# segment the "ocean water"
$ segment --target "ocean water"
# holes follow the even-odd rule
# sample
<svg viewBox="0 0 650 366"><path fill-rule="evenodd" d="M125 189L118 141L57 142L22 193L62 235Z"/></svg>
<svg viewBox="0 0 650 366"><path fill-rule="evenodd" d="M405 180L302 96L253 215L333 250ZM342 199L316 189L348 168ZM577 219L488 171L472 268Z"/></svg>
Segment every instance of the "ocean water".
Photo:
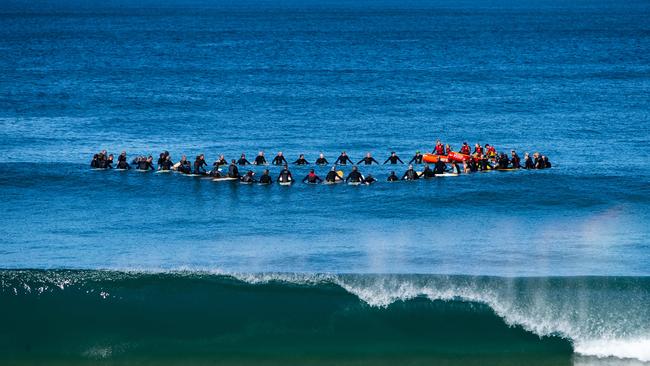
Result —
<svg viewBox="0 0 650 366"><path fill-rule="evenodd" d="M0 4L0 326L0 358L3 364L285 364L414 365L443 364L637 365L650 363L650 164L646 152L650 139L650 4L645 1L495 1L351 2L191 1L95 2L55 1L29 2L10 0ZM380 180L375 186L248 186L175 175L89 170L90 157L101 149L133 156L170 151L173 159L205 153L210 163L221 153L230 159L264 150L268 159L281 150L291 162L302 152L311 162L322 152L332 162L343 149L356 161L369 151L382 163L392 150L407 162L416 150L430 151L438 138L458 148L463 141L495 144L500 151L541 152L549 157L554 168L540 171L492 172L391 184L384 181L391 169L403 174L405 165L360 167ZM295 176L303 177L310 167L291 167ZM329 167L315 168L323 176Z"/></svg>

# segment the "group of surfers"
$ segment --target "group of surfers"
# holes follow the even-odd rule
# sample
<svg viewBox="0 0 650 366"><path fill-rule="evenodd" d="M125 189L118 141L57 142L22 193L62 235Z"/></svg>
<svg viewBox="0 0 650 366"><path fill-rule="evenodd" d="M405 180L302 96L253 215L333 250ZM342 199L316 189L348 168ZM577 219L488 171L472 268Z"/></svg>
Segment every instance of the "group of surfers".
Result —
<svg viewBox="0 0 650 366"><path fill-rule="evenodd" d="M238 168L250 165L264 166L269 165L263 151L259 152L252 162L247 159L245 154L241 154L239 160L233 159L229 163L222 154L212 165L212 169L208 170L208 165L203 154L198 155L192 164L184 154L179 161L174 164L168 151L162 152L154 166L154 156L138 156L129 163L124 150L117 158L117 165L113 167L115 157L104 150L93 156L91 167L97 169L114 169L127 170L132 168L142 171L175 171L185 174L211 177L216 179L239 180L243 183L254 183L269 184L274 182L291 183L296 181L288 168L289 164L282 152L278 152L269 164L283 167L276 179L272 178L267 168L258 179L252 169L241 175ZM498 153L493 146L476 144L473 153L465 141L458 153L473 157L462 161L462 167L455 161L440 159L433 163L433 167L425 163L423 171L415 171L413 164L423 164L424 155L418 150L408 163L408 169L400 177L392 170L386 181L413 180L424 178L431 178L437 175L456 175L462 172L467 173L490 170L533 169L544 169L552 167L547 157L538 153L531 155L525 153L523 161L513 149L510 154ZM369 153L356 163L343 150L324 179L318 176L313 169L301 180L306 183L316 184L324 182L331 183L344 182L362 184L370 184L377 181L371 174L363 176L356 165L364 165L381 164ZM432 154L440 157L447 156L453 151L438 140ZM395 152L392 152L382 164L405 164ZM351 172L344 178L341 171L337 171L337 165L353 165ZM291 164L300 165L310 165L303 153ZM330 165L322 152L314 163L319 166ZM226 172L221 168L227 166Z"/></svg>

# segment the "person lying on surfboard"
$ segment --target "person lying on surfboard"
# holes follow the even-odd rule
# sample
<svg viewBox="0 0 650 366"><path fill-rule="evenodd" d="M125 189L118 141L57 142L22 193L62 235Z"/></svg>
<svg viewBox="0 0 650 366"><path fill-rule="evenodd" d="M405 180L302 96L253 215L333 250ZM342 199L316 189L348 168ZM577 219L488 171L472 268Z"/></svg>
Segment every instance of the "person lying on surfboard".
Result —
<svg viewBox="0 0 650 366"><path fill-rule="evenodd" d="M336 166L333 166L326 176L325 180L330 183L334 183L338 181L342 181L343 179L338 173L336 170Z"/></svg>
<svg viewBox="0 0 650 366"><path fill-rule="evenodd" d="M311 169L308 175L303 178L302 182L304 183L317 184L322 182L322 179L317 175L315 173L314 169Z"/></svg>
<svg viewBox="0 0 650 366"><path fill-rule="evenodd" d="M387 179L388 182L392 182L399 181L399 176L398 178L395 172L396 171L391 171L391 172Z"/></svg>
<svg viewBox="0 0 650 366"><path fill-rule="evenodd" d="M371 174L368 174L367 178L366 176L363 182L364 184L369 185L377 181Z"/></svg>
<svg viewBox="0 0 650 366"><path fill-rule="evenodd" d="M400 162L398 163L404 164L404 163L397 155L394 151L393 151L383 164L388 164L386 163L390 162L390 164L397 164L398 160Z"/></svg>
<svg viewBox="0 0 650 366"><path fill-rule="evenodd" d="M433 178L435 175L433 171L430 167L429 164L425 164L423 171L421 172L419 176L422 178Z"/></svg>

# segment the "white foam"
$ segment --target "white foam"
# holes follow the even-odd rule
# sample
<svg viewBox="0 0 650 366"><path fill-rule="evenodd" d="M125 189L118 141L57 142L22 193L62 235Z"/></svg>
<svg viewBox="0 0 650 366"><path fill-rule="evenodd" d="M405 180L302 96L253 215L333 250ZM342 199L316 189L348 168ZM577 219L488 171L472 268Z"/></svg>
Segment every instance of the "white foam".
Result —
<svg viewBox="0 0 650 366"><path fill-rule="evenodd" d="M635 359L646 362L650 362L650 338L641 338L637 339L621 339L607 340L607 339L583 341L578 341L574 342L574 349L576 353L583 355L594 356L600 358L615 357L625 359Z"/></svg>

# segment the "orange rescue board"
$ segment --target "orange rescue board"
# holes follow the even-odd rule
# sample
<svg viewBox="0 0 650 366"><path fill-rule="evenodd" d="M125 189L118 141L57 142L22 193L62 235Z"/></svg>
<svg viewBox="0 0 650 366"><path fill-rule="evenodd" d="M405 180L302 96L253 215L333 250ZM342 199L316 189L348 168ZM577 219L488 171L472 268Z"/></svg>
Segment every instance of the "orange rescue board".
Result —
<svg viewBox="0 0 650 366"><path fill-rule="evenodd" d="M454 161L459 162L469 161L471 158L471 156L469 155L456 152L450 152L447 156L450 161Z"/></svg>
<svg viewBox="0 0 650 366"><path fill-rule="evenodd" d="M449 161L447 156L443 156L439 155L425 153L422 160L426 163L436 163L439 161L445 162L445 163Z"/></svg>

